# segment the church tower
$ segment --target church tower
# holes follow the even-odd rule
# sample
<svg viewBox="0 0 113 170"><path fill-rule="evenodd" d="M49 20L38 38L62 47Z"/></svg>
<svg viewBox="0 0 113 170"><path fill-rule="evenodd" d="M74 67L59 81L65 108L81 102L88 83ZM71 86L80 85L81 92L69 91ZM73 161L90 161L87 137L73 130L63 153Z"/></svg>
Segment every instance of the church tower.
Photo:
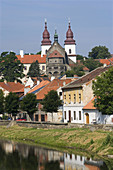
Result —
<svg viewBox="0 0 113 170"><path fill-rule="evenodd" d="M43 40L41 42L41 57L43 57L43 55L46 55L48 50L51 46L50 35L47 29L47 22L45 19L45 29L43 33Z"/></svg>
<svg viewBox="0 0 113 170"><path fill-rule="evenodd" d="M66 51L68 56L72 61L76 63L76 44L74 39L73 38L73 33L71 29L70 22L69 20L68 32L67 30L66 36L66 40L64 42L65 47L65 51Z"/></svg>

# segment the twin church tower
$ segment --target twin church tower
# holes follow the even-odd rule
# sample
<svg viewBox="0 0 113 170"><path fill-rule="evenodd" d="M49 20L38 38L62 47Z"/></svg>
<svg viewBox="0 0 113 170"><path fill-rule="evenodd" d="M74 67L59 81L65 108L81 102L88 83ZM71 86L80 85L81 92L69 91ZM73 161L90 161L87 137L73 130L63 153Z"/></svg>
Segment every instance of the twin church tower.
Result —
<svg viewBox="0 0 113 170"><path fill-rule="evenodd" d="M72 32L70 23L69 21L68 29L66 35L66 40L64 42L65 47L65 51L70 59L76 63L76 44L74 39L73 38L73 32ZM49 50L52 45L51 44L50 35L47 29L47 21L45 21L45 28L43 34L43 40L41 42L41 57L43 57L43 55L47 55L48 50ZM55 29L54 39L55 40L53 41L58 43L58 35Z"/></svg>

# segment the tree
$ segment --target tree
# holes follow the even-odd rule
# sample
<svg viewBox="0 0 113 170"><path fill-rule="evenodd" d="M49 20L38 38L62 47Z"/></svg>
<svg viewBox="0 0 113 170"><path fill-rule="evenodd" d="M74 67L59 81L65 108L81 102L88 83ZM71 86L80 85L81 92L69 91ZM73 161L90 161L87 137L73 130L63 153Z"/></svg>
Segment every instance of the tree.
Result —
<svg viewBox="0 0 113 170"><path fill-rule="evenodd" d="M100 112L101 110L102 114L106 114L109 115L113 114L113 67L110 67L112 68L108 68L110 69L104 73L102 73L100 77L99 75L96 80L97 81L93 81L93 87L94 95L96 96L95 103L95 107L96 105L99 110Z"/></svg>
<svg viewBox="0 0 113 170"><path fill-rule="evenodd" d="M35 111L36 112L38 110L37 107L37 102L36 95L32 93L28 93L22 100L20 104L20 107L24 112L25 110L31 119L32 121L32 117Z"/></svg>
<svg viewBox="0 0 113 170"><path fill-rule="evenodd" d="M102 66L103 64L98 61L97 61L92 58L90 58L86 59L83 63L89 70L90 71L91 71L97 68L98 67Z"/></svg>
<svg viewBox="0 0 113 170"><path fill-rule="evenodd" d="M24 66L23 65L17 58L14 52L8 52L10 53L6 52L3 52L0 57L0 71L1 75L3 78L4 79L5 79L10 82L14 82L14 81L19 79L17 78L23 78L24 74L23 75L23 70Z"/></svg>
<svg viewBox="0 0 113 170"><path fill-rule="evenodd" d="M35 61L37 62L32 63L29 69L28 75L31 77L39 77L40 75L40 70L38 60Z"/></svg>
<svg viewBox="0 0 113 170"><path fill-rule="evenodd" d="M0 90L0 114L3 114L4 112L4 95L2 90Z"/></svg>
<svg viewBox="0 0 113 170"><path fill-rule="evenodd" d="M79 76L83 76L85 74L83 70L83 68L84 66L80 64L76 64L76 66L72 69L74 70L76 75Z"/></svg>
<svg viewBox="0 0 113 170"><path fill-rule="evenodd" d="M8 114L13 114L11 115L15 117L17 115L19 107L19 99L18 95L17 95L14 93L11 92L6 96L5 101L5 109Z"/></svg>
<svg viewBox="0 0 113 170"><path fill-rule="evenodd" d="M91 52L90 51L88 56L94 59L101 59L110 58L111 56L110 52L107 50L109 49L104 46L97 46L93 48Z"/></svg>
<svg viewBox="0 0 113 170"><path fill-rule="evenodd" d="M45 94L45 97L41 103L43 105L43 109L45 112L49 112L52 113L52 122L53 120L53 112L57 112L58 111L58 107L62 105L62 100L61 102L59 95L58 97L57 91L53 90L51 90L51 92L50 90L46 96Z"/></svg>

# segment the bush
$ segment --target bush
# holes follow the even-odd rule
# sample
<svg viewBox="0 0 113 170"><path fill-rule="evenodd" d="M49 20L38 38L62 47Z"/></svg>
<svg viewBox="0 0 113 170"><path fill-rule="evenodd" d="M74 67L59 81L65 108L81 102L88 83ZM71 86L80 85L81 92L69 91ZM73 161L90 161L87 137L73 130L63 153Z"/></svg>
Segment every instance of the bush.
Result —
<svg viewBox="0 0 113 170"><path fill-rule="evenodd" d="M90 142L92 145L94 142L92 138Z"/></svg>
<svg viewBox="0 0 113 170"><path fill-rule="evenodd" d="M107 138L106 136L104 143L103 141L103 145L106 145L110 143L111 139L110 135L108 133Z"/></svg>

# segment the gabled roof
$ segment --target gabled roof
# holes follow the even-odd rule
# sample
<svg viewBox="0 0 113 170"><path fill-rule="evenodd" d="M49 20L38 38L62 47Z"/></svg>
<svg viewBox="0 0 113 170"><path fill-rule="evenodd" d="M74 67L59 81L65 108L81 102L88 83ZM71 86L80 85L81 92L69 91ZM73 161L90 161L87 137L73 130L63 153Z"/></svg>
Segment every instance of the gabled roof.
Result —
<svg viewBox="0 0 113 170"><path fill-rule="evenodd" d="M51 82L47 80L43 81L45 80L41 81L39 85L37 85L28 92L29 93L36 93L38 89L42 88L43 87L49 83Z"/></svg>
<svg viewBox="0 0 113 170"><path fill-rule="evenodd" d="M69 85L63 87L62 89L73 88L77 87L81 87L83 84L88 82L94 79L95 78L97 78L95 77L99 75L103 72L104 72L110 68L108 67L98 67L98 68L90 72L86 75L83 76L77 80L76 79L73 83L72 81Z"/></svg>
<svg viewBox="0 0 113 170"><path fill-rule="evenodd" d="M83 110L92 110L90 109L95 110L98 108L94 107L94 103L95 97L89 101L83 108Z"/></svg>
<svg viewBox="0 0 113 170"><path fill-rule="evenodd" d="M41 100L45 97L45 93L46 95L49 91L53 90L56 90L61 87L65 85L66 84L70 83L72 80L73 79L55 79L47 85L37 93L36 92L36 96L37 100Z"/></svg>
<svg viewBox="0 0 113 170"><path fill-rule="evenodd" d="M41 64L46 64L46 55L42 55L44 56L42 58L41 55L24 55L23 59L22 57L21 59L21 55L16 55L19 61L20 59L21 63L26 64L30 64L36 61L37 59L40 65Z"/></svg>
<svg viewBox="0 0 113 170"><path fill-rule="evenodd" d="M99 59L99 62L103 64L110 65L111 64L112 66L113 62L113 56L112 58L106 59Z"/></svg>
<svg viewBox="0 0 113 170"><path fill-rule="evenodd" d="M63 58L63 56L56 50L55 50L47 57L50 58L57 58L55 57L59 58L57 57Z"/></svg>
<svg viewBox="0 0 113 170"><path fill-rule="evenodd" d="M18 83L13 82L9 82L5 83L4 82L0 82L0 87L1 87L6 90L10 92L16 92L14 93L19 92L24 92L24 85L20 84L22 83L16 82Z"/></svg>

